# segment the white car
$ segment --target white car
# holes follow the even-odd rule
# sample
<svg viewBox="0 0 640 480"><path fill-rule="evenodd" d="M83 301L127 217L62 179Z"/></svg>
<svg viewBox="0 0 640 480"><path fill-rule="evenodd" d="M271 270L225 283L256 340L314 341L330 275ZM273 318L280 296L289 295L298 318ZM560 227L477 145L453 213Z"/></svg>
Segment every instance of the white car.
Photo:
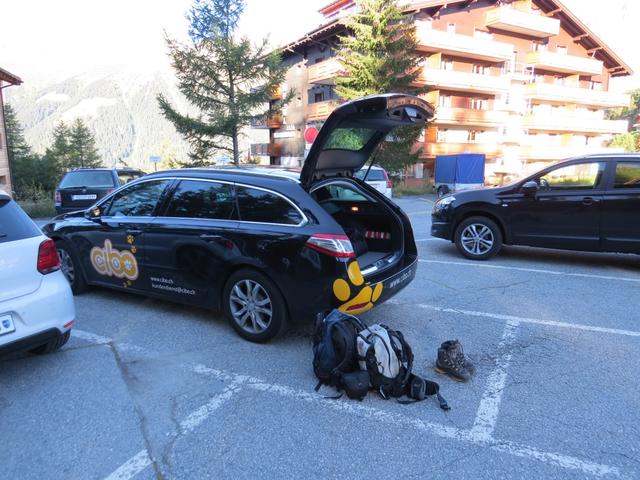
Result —
<svg viewBox="0 0 640 480"><path fill-rule="evenodd" d="M365 167L355 173L355 177L370 185L383 194L388 198L392 198L392 183L385 169L378 166L371 166L370 171L369 167Z"/></svg>
<svg viewBox="0 0 640 480"><path fill-rule="evenodd" d="M68 282L62 272L60 260L53 240L47 238L18 205L5 193L0 190L0 357L13 352L28 351L35 353L49 353L62 347L69 339L72 325L75 319L75 308L72 293Z"/></svg>

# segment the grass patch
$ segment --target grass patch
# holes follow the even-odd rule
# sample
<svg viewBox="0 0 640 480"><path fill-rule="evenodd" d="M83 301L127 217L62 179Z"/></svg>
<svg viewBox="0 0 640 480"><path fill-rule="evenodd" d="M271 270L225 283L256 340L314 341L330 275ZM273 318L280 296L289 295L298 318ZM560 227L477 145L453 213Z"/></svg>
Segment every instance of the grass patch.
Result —
<svg viewBox="0 0 640 480"><path fill-rule="evenodd" d="M432 184L427 184L417 187L411 187L400 185L393 187L393 196L405 196L420 195L433 194L434 192Z"/></svg>
<svg viewBox="0 0 640 480"><path fill-rule="evenodd" d="M32 218L37 218L52 217L56 215L53 199L42 199L38 201L28 200L19 201L17 202L24 211Z"/></svg>

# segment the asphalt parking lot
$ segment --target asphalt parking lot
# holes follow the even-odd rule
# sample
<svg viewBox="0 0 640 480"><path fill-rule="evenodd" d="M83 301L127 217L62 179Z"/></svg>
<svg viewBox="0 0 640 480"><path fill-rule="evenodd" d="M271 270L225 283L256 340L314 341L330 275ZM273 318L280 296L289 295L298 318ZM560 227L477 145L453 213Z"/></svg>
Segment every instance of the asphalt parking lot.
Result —
<svg viewBox="0 0 640 480"><path fill-rule="evenodd" d="M77 327L68 345L58 353L44 357L22 356L0 363L0 478L128 479L173 478L371 478L375 476L399 478L640 478L640 399L637 392L640 373L640 329L637 310L640 285L640 256L550 251L511 246L487 263L465 261L450 243L429 237L431 198L397 199L412 219L421 259L417 277L398 297L363 316L368 322L382 322L403 332L415 351L415 372L438 381L453 410L442 412L434 399L410 405L383 400L372 393L362 402L325 399L330 390L314 392L315 380L311 366L311 328L298 327L271 345L255 345L238 338L222 318L199 309L96 288L77 298ZM460 339L479 370L471 383L461 384L438 375L432 370L438 344L450 338Z"/></svg>

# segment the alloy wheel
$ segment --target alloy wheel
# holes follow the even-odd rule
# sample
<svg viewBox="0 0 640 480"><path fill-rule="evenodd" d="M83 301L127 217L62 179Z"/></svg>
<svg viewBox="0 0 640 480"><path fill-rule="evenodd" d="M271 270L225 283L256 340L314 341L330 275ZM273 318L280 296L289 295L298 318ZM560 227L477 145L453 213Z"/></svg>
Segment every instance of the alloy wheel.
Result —
<svg viewBox="0 0 640 480"><path fill-rule="evenodd" d="M73 285L75 278L75 270L72 258L66 250L62 249L58 249L58 254L60 258L61 264L61 269L68 282Z"/></svg>
<svg viewBox="0 0 640 480"><path fill-rule="evenodd" d="M467 226L463 231L461 235L461 244L465 251L474 256L484 255L493 248L495 240L492 230L486 225L478 223L474 223Z"/></svg>
<svg viewBox="0 0 640 480"><path fill-rule="evenodd" d="M257 282L253 280L245 279L237 282L232 288L230 293L229 302L231 313L235 322L244 330L249 333L256 334L262 333L268 328L273 316L273 308L271 299L265 289Z"/></svg>

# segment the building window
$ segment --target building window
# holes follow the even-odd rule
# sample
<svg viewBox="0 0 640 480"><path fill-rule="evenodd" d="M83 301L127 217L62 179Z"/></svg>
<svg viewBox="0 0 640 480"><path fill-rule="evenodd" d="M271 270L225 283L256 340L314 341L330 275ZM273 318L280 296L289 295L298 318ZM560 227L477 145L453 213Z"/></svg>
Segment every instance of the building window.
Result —
<svg viewBox="0 0 640 480"><path fill-rule="evenodd" d="M546 51L547 49L547 43L544 41L533 41L532 43L532 47L534 51Z"/></svg>
<svg viewBox="0 0 640 480"><path fill-rule="evenodd" d="M319 92L314 94L314 103L316 103L324 101L324 92Z"/></svg>
<svg viewBox="0 0 640 480"><path fill-rule="evenodd" d="M8 185L7 178L6 176L0 176L0 186L4 185Z"/></svg>
<svg viewBox="0 0 640 480"><path fill-rule="evenodd" d="M590 89L600 91L602 90L602 82L590 81Z"/></svg>
<svg viewBox="0 0 640 480"><path fill-rule="evenodd" d="M447 32L450 33L455 33L456 29L456 24L454 23L448 23L447 26Z"/></svg>
<svg viewBox="0 0 640 480"><path fill-rule="evenodd" d="M470 142L482 141L482 136L485 132L482 130L469 130L467 136L467 140Z"/></svg>
<svg viewBox="0 0 640 480"><path fill-rule="evenodd" d="M486 99L476 98L472 98L470 101L470 108L474 110L487 110L488 108L488 100Z"/></svg>
<svg viewBox="0 0 640 480"><path fill-rule="evenodd" d="M448 129L438 129L437 134L437 141L440 142L445 142L447 141L448 133Z"/></svg>
<svg viewBox="0 0 640 480"><path fill-rule="evenodd" d="M443 70L453 70L453 61L449 60L442 59L441 61L440 68Z"/></svg>
<svg viewBox="0 0 640 480"><path fill-rule="evenodd" d="M474 37L477 38L486 39L490 40L493 38L493 34L487 31L482 30L475 27L474 32Z"/></svg>
<svg viewBox="0 0 640 480"><path fill-rule="evenodd" d="M567 46L561 45L556 45L556 52L560 54L567 54Z"/></svg>
<svg viewBox="0 0 640 480"><path fill-rule="evenodd" d="M452 97L449 95L440 95L439 98L439 106L445 108L450 108L452 105Z"/></svg>
<svg viewBox="0 0 640 480"><path fill-rule="evenodd" d="M490 74L490 67L483 65L474 64L472 68L472 72L475 74L487 75Z"/></svg>

